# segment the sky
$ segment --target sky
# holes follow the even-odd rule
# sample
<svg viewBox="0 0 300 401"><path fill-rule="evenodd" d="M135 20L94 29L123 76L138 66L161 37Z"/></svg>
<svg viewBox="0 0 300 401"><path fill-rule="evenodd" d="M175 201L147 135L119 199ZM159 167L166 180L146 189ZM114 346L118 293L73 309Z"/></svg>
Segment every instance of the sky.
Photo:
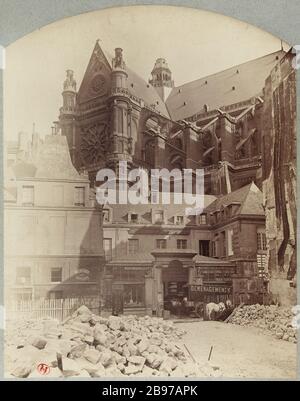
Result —
<svg viewBox="0 0 300 401"><path fill-rule="evenodd" d="M158 6L131 6L106 9L65 19L46 26L18 40L6 48L6 68L4 72L4 132L6 140L16 140L20 131L31 134L34 122L36 132L43 136L51 133L52 122L58 119L59 109L62 104L61 92L67 69L73 69L78 89L96 41L100 39L100 45L112 55L115 47L122 47L125 63L147 81L150 77L150 73L157 58L162 57L167 59L176 86L188 82L278 50L281 46L280 39L249 24L219 14L182 7ZM288 50L289 46L284 43L284 49Z"/></svg>

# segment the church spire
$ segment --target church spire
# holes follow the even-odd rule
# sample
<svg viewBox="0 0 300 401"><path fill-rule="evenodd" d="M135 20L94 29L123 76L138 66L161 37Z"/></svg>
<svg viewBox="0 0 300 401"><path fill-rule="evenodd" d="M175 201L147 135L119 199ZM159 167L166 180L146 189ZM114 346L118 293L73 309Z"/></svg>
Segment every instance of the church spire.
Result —
<svg viewBox="0 0 300 401"><path fill-rule="evenodd" d="M74 78L74 74L73 70L68 70L66 71L66 75L67 75L63 85L63 94L62 92L63 100L63 107L67 109L65 110L71 111L71 109L75 108L76 88L76 82Z"/></svg>
<svg viewBox="0 0 300 401"><path fill-rule="evenodd" d="M76 82L74 78L74 74L73 70L66 70L66 78L63 84L63 90L62 94L63 100L63 105L60 109L59 122L59 126L61 129L61 134L67 137L71 158L73 163L75 163L75 125L76 103Z"/></svg>
<svg viewBox="0 0 300 401"><path fill-rule="evenodd" d="M174 86L174 82L172 79L172 74L169 68L168 64L164 58L158 58L155 63L154 67L151 73L151 78L149 82L156 90L163 101L165 101Z"/></svg>

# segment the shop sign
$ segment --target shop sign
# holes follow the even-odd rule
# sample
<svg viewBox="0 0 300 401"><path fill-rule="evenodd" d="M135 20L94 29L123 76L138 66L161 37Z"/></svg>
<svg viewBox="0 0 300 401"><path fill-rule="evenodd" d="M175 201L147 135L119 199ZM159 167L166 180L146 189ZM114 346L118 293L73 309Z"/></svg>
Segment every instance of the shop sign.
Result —
<svg viewBox="0 0 300 401"><path fill-rule="evenodd" d="M190 288L191 292L208 293L213 294L211 293L227 294L231 294L232 290L231 287L218 286L212 285L191 285Z"/></svg>

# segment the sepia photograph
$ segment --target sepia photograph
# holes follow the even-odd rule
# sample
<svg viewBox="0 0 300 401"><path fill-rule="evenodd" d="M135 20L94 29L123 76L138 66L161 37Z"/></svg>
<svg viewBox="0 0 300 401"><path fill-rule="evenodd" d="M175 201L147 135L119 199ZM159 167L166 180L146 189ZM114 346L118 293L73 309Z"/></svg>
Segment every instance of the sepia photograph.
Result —
<svg viewBox="0 0 300 401"><path fill-rule="evenodd" d="M300 323L300 308L297 304L297 211L296 200L297 111L295 45L243 21L208 11L172 6L140 5L108 8L58 20L30 33L6 47L3 75L3 124L4 294L5 325L4 336L4 377L11 380L30 379L160 380L191 379L297 379L297 334Z"/></svg>

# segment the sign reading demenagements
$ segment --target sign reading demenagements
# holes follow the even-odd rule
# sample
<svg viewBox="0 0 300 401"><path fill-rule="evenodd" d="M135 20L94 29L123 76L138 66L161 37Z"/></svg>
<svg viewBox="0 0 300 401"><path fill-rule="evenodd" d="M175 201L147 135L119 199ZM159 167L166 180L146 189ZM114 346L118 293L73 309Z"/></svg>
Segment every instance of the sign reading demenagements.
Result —
<svg viewBox="0 0 300 401"><path fill-rule="evenodd" d="M190 288L191 292L209 293L230 294L232 293L232 289L231 287L227 287L211 285L191 285Z"/></svg>

